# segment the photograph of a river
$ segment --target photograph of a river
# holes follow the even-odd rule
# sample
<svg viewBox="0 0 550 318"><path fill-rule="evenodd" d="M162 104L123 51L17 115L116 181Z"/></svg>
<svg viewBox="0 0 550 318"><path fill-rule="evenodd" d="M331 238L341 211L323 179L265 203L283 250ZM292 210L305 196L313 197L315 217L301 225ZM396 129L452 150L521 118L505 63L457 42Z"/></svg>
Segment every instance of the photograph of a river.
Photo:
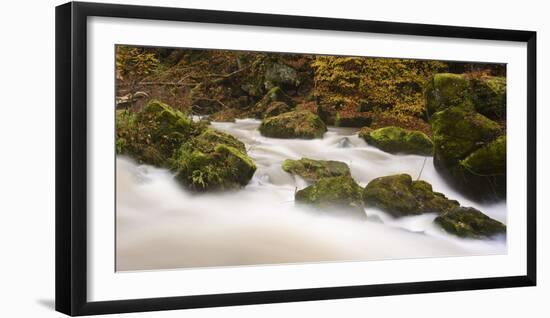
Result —
<svg viewBox="0 0 550 318"><path fill-rule="evenodd" d="M211 122L212 127L235 137L244 143L257 168L250 182L240 189L221 193L194 193L178 184L171 170L140 164L125 155L116 155L116 266L118 271L151 270L196 267L256 265L315 262L352 261L503 254L507 252L506 239L504 235L481 239L466 239L447 233L432 223L438 214L432 213L395 218L380 210L370 207L364 208L365 219L350 218L336 214L322 214L294 202L295 192L311 184L298 176L287 173L280 167L285 159L299 159L304 157L320 160L337 160L347 164L355 181L363 188L376 177L405 173L430 183L435 191L443 193L447 198L459 201L462 206L474 207L493 219L507 224L506 201L489 204L481 204L471 201L449 186L434 168L433 157L387 153L369 145L357 135L358 128L329 127L322 139L283 139L263 137L258 130L261 121L256 119L238 119L234 122Z"/></svg>

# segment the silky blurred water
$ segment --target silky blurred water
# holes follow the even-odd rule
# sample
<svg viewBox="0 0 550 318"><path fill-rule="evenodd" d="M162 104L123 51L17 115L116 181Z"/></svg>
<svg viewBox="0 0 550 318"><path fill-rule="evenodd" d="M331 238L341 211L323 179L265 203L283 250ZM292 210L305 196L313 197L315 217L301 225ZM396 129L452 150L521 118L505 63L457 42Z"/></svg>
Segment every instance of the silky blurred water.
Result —
<svg viewBox="0 0 550 318"><path fill-rule="evenodd" d="M506 253L505 236L489 240L472 240L462 239L446 234L431 223L437 215L432 213L396 219L377 209L366 209L367 219L361 220L321 215L301 206L295 206L293 200L295 191L309 185L305 181L284 172L280 166L285 159L306 157L314 159L339 160L348 164L353 178L362 186L377 177L399 173L408 173L416 180L426 157L411 155L392 155L369 146L356 135L357 129L329 128L323 139L303 140L265 138L258 133L259 120L246 119L231 123L213 123L214 128L230 133L245 143L258 168L251 182L241 190L229 193L201 194L190 193L177 184L169 171L145 165L138 165L129 158L117 157L117 179L116 250L117 270L147 270L192 267L229 266L334 261L349 261L498 254ZM442 192L449 198L458 200L463 206L473 206L493 218L506 223L506 202L490 205L480 205L466 199L447 185L434 169L432 159L428 157L420 179L431 183L435 191Z"/></svg>

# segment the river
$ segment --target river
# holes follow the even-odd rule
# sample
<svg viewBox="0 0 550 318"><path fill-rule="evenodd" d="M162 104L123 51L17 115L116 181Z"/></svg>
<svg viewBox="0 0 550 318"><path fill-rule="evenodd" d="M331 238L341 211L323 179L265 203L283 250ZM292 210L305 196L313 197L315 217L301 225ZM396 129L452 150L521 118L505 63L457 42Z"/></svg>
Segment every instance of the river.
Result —
<svg viewBox="0 0 550 318"><path fill-rule="evenodd" d="M427 214L396 219L377 209L366 208L367 220L350 219L321 214L293 204L295 190L307 186L306 182L283 171L280 166L285 159L309 158L341 161L348 164L353 178L362 186L377 177L406 172L416 179L422 169L421 179L431 183L435 191L444 193L448 198L457 200L464 206L474 206L489 216L506 224L506 202L488 205L481 205L470 201L448 186L434 169L432 157L388 154L368 145L357 136L357 129L330 127L323 139L306 140L265 138L257 130L260 120L244 119L233 123L211 123L214 128L231 134L246 144L248 151L258 168L249 184L241 190L229 193L201 194L190 193L177 184L168 170L138 164L126 157L117 156L116 249L117 271L170 269L191 267L234 266L313 262L354 261L411 258L468 256L506 253L506 238L502 237L486 240L462 239L445 233L431 223L437 214Z"/></svg>

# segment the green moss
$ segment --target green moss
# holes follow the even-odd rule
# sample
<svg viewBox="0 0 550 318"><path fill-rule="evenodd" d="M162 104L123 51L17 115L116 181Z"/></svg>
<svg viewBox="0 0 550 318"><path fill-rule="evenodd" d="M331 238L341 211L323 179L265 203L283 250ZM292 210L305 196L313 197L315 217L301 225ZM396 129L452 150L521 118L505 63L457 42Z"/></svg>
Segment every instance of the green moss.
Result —
<svg viewBox="0 0 550 318"><path fill-rule="evenodd" d="M461 237L470 238L483 238L506 233L506 226L500 222L497 221L490 218L481 212L473 208L457 207L440 215L434 220L435 224L439 225L447 232Z"/></svg>
<svg viewBox="0 0 550 318"><path fill-rule="evenodd" d="M194 139L192 143L194 148L206 152L212 152L218 144L223 144L237 149L242 152L247 152L244 144L236 138L229 134L210 128L208 128L198 136Z"/></svg>
<svg viewBox="0 0 550 318"><path fill-rule="evenodd" d="M504 119L506 116L506 77L498 77L486 76L479 78L475 78L470 81L473 101L476 111L490 118L499 119Z"/></svg>
<svg viewBox="0 0 550 318"><path fill-rule="evenodd" d="M226 173L225 178L223 183L231 185L236 182L240 186L245 186L251 179L256 169L256 166L253 160L244 152L236 148L224 144L220 144L215 147L215 152L221 154L224 159L223 162L224 169Z"/></svg>
<svg viewBox="0 0 550 318"><path fill-rule="evenodd" d="M210 128L206 130L196 137L189 140L181 146L174 160L172 160L172 168L176 173L176 179L182 184L192 190L199 191L219 191L237 189L247 184L252 177L256 169L255 165L251 158L247 155L245 145L233 136Z"/></svg>
<svg viewBox="0 0 550 318"><path fill-rule="evenodd" d="M244 80L240 87L247 95L255 97L259 97L263 95L264 92L265 94L264 88L263 81L262 77L258 76L253 76L249 78Z"/></svg>
<svg viewBox="0 0 550 318"><path fill-rule="evenodd" d="M460 161L459 165L474 174L484 176L500 176L506 174L506 136L501 136L494 141L480 148L468 155L465 159Z"/></svg>
<svg viewBox="0 0 550 318"><path fill-rule="evenodd" d="M307 158L303 158L299 160L294 160L288 159L283 162L282 169L286 172L298 175L308 181L317 181L322 178L340 176L349 176L350 172L349 167L345 163L337 161L314 160Z"/></svg>
<svg viewBox="0 0 550 318"><path fill-rule="evenodd" d="M264 118L272 117L275 116L288 112L292 110L292 108L284 102L276 101L269 103L263 115Z"/></svg>
<svg viewBox="0 0 550 318"><path fill-rule="evenodd" d="M365 139L365 138L369 138L370 133L375 129L368 127L364 127L359 130L358 135L359 137Z"/></svg>
<svg viewBox="0 0 550 318"><path fill-rule="evenodd" d="M115 141L115 150L116 154L122 154L127 146L128 143L126 139L121 137L117 137Z"/></svg>
<svg viewBox="0 0 550 318"><path fill-rule="evenodd" d="M432 81L428 85L425 91L426 106L426 110L429 116L450 107L458 107L468 111L474 110L490 118L497 119L504 119L506 114L506 78L504 77L462 75L461 74L440 73L442 74L435 74Z"/></svg>
<svg viewBox="0 0 550 318"><path fill-rule="evenodd" d="M455 165L462 159L474 150L496 138L501 132L501 128L497 123L478 113L471 111L466 111L457 107L451 107L441 112L435 113L430 120L432 127L435 153L438 159L450 164Z"/></svg>
<svg viewBox="0 0 550 318"><path fill-rule="evenodd" d="M135 127L135 114L131 113L127 110L117 110L116 115L115 122L116 128L115 149L117 154L125 154L129 152L131 146L128 139L130 138L129 134Z"/></svg>
<svg viewBox="0 0 550 318"><path fill-rule="evenodd" d="M181 112L173 110L167 105L158 101L151 101L139 112L117 111L117 137L116 141L117 153L128 155L142 162L159 166L171 167L176 173L176 179L191 189L199 191L233 189L245 185L251 178L256 168L253 162L248 158L244 144L231 135L212 129L207 129L203 123L194 123Z"/></svg>
<svg viewBox="0 0 550 318"><path fill-rule="evenodd" d="M496 200L506 197L506 174L496 175L500 172L505 172L505 139L500 140L493 145L488 147L503 131L497 123L474 111L465 111L456 107L452 107L433 115L430 121L432 125L434 145L434 164L437 170L459 191L476 201ZM497 172L493 175L482 172Z"/></svg>
<svg viewBox="0 0 550 318"><path fill-rule="evenodd" d="M176 132L184 134L188 133L192 128L192 120L181 112L173 109L168 105L157 100L150 100L142 111L138 113L138 120L152 120L158 123L158 130L157 134L170 133L174 133Z"/></svg>
<svg viewBox="0 0 550 318"><path fill-rule="evenodd" d="M176 159L173 163L173 167L176 172L176 179L182 184L192 190L199 191L217 191L237 189L247 184L252 177L256 169L255 165L251 158L246 154L246 151L232 146L233 142L223 143L210 142L208 143L202 141L192 140L181 147ZM223 138L218 141L223 142ZM201 139L200 136L195 139Z"/></svg>
<svg viewBox="0 0 550 318"><path fill-rule="evenodd" d="M285 94L281 88L276 86L270 89L252 108L249 112L250 116L261 119L268 116L264 116L266 112L273 102L282 102L286 104L290 108L295 104L290 97L286 94Z"/></svg>
<svg viewBox="0 0 550 318"><path fill-rule="evenodd" d="M337 176L339 177L324 178L320 179L317 183L296 192L295 197L296 202L312 206L322 211L334 213L350 213L357 217L366 217L363 209L362 194L362 188L349 176Z"/></svg>
<svg viewBox="0 0 550 318"><path fill-rule="evenodd" d="M150 100L142 110L136 112L125 110L118 110L116 113L116 150L118 154L127 155L140 162L160 166L167 166L169 160L184 141L201 133L207 126L203 123L194 123L184 114L157 100Z"/></svg>
<svg viewBox="0 0 550 318"><path fill-rule="evenodd" d="M305 139L322 138L323 134L328 130L322 120L317 115L307 111L292 111L276 116L267 118L263 120L259 128L261 134L264 136L276 138L301 138Z"/></svg>
<svg viewBox="0 0 550 318"><path fill-rule="evenodd" d="M266 71L265 76L265 84L264 84L267 89L278 86L290 86L297 87L300 83L296 70L289 66L278 62L274 62Z"/></svg>
<svg viewBox="0 0 550 318"><path fill-rule="evenodd" d="M209 116L209 119L215 122L235 122L235 120L240 114L240 113L237 109L231 108L225 108Z"/></svg>
<svg viewBox="0 0 550 318"><path fill-rule="evenodd" d="M374 130L367 130L363 129L359 132L359 136L365 140L368 144L390 153L402 153L424 155L432 155L433 151L433 144L429 137L423 133L418 131L410 131L397 127L390 126Z"/></svg>
<svg viewBox="0 0 550 318"><path fill-rule="evenodd" d="M426 109L429 116L439 111L441 111L449 107L458 107L467 110L472 110L474 109L468 80L463 75L448 73L440 73L434 75L432 80L428 85L425 92L426 104Z"/></svg>
<svg viewBox="0 0 550 318"><path fill-rule="evenodd" d="M341 111L337 112L335 120L335 125L341 127L359 127L370 126L372 122L372 117L371 113L367 112L348 112Z"/></svg>
<svg viewBox="0 0 550 318"><path fill-rule="evenodd" d="M366 206L378 208L386 212L395 217L411 215L416 215L429 212L441 213L453 207L458 206L458 202L447 199L442 193L433 192L431 185L424 181L413 181L409 174L399 174L390 176L380 177L373 180L366 186L363 196Z"/></svg>
<svg viewBox="0 0 550 318"><path fill-rule="evenodd" d="M429 212L434 212L441 213L451 208L455 207L459 205L458 201L449 199L443 194L438 192L434 192L431 185L425 181L419 180L412 182L412 191L418 203L420 211Z"/></svg>
<svg viewBox="0 0 550 318"><path fill-rule="evenodd" d="M344 107L352 106L361 109L371 110L377 108L383 108L392 112L415 116L421 116L424 110L423 88L426 82L430 80L432 74L444 68L446 64L438 61L386 58L375 58L340 56L330 56L316 55L311 64L314 69L314 94L318 102L329 115L327 119L331 118Z"/></svg>

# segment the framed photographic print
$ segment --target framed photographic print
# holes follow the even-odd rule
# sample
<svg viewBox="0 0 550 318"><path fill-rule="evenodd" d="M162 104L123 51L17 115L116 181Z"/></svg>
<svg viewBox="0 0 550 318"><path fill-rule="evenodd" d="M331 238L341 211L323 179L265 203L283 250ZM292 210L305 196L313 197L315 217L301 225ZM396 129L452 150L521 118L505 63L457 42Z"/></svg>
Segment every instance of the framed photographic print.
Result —
<svg viewBox="0 0 550 318"><path fill-rule="evenodd" d="M70 2L56 8L56 308L69 316L450 291L536 285L536 32L173 8Z"/></svg>

